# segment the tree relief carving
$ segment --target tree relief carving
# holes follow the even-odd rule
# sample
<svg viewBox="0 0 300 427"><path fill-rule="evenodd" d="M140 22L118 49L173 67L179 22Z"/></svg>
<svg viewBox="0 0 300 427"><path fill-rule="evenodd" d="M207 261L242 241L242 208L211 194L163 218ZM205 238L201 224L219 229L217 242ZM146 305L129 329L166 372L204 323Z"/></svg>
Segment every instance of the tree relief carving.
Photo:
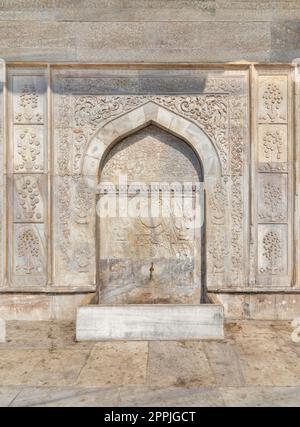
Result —
<svg viewBox="0 0 300 427"><path fill-rule="evenodd" d="M38 132L33 127L27 127L22 129L17 136L17 159L15 159L15 164L14 168L16 172L21 172L25 171L32 172L38 172L43 171L44 167L43 164L43 160L41 157L42 153L42 144L41 137Z"/></svg>
<svg viewBox="0 0 300 427"><path fill-rule="evenodd" d="M263 256L265 259L267 264L265 268L261 268L260 271L262 273L269 273L273 274L282 272L284 270L278 266L279 260L282 255L282 247L280 235L274 231L268 231L263 238Z"/></svg>
<svg viewBox="0 0 300 427"><path fill-rule="evenodd" d="M18 203L20 210L18 211L15 205L15 216L17 221L23 220L28 221L42 221L42 216L41 197L39 187L40 184L39 179L33 176L19 176L15 181Z"/></svg>
<svg viewBox="0 0 300 427"><path fill-rule="evenodd" d="M39 239L33 229L24 227L26 228L22 229L18 235L17 242L17 253L18 261L16 265L16 271L19 274L26 274L40 273L42 270L42 266L40 246Z"/></svg>
<svg viewBox="0 0 300 427"><path fill-rule="evenodd" d="M264 155L267 160L269 160L272 158L272 154L273 152L277 160L281 160L283 152L283 138L279 131L274 131L276 132L267 131L263 139Z"/></svg>
<svg viewBox="0 0 300 427"><path fill-rule="evenodd" d="M287 76L259 76L259 112L258 117L260 122L265 123L280 123L287 122Z"/></svg>
<svg viewBox="0 0 300 427"><path fill-rule="evenodd" d="M260 172L286 172L287 170L288 145L287 140L287 129L286 125L282 125L278 124L274 125L268 125L260 124L258 131L258 139L259 148L258 146L259 156L259 163L258 167Z"/></svg>
<svg viewBox="0 0 300 427"><path fill-rule="evenodd" d="M281 186L275 183L268 182L262 186L262 198L263 206L259 212L259 216L260 220L268 221L273 222L279 221L283 221L287 220L287 207L285 202L284 204L285 198Z"/></svg>
<svg viewBox="0 0 300 427"><path fill-rule="evenodd" d="M18 110L15 115L15 121L18 123L42 123L43 119L42 115L39 110L38 105L39 96L37 93L34 83L29 84L25 84L19 97L18 106Z"/></svg>
<svg viewBox="0 0 300 427"><path fill-rule="evenodd" d="M264 106L266 111L266 115L261 117L264 121L270 119L271 123L272 122L276 121L277 117L284 121L284 117L280 115L280 106L283 100L283 96L281 92L279 87L274 83L269 83L266 89L263 94L262 98Z"/></svg>

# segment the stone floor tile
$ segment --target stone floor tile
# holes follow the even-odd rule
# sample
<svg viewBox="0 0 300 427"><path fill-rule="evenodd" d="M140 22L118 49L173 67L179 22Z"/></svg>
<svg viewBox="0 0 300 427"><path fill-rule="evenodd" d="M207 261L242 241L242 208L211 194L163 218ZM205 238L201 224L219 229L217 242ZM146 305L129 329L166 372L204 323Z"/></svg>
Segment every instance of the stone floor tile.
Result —
<svg viewBox="0 0 300 427"><path fill-rule="evenodd" d="M184 342L173 341L163 342L156 341L149 343L149 356L147 384L153 386L165 387L170 386L187 387L204 387L211 386L216 384L216 379L210 365L206 355L204 351L203 342L186 341Z"/></svg>
<svg viewBox="0 0 300 427"><path fill-rule="evenodd" d="M63 386L72 385L77 379L82 368L86 361L89 354L88 350L75 351L62 349L53 351L42 349L26 350L0 349L0 386L16 385L29 386Z"/></svg>
<svg viewBox="0 0 300 427"><path fill-rule="evenodd" d="M207 388L203 387L201 388L193 387L189 388L181 387L177 387L155 388L147 386L140 386L136 387L122 387L120 390L120 397L119 406L165 407L168 406L177 407L200 406L198 407L213 406L211 407L220 406L224 406L224 402L222 397L217 388Z"/></svg>
<svg viewBox="0 0 300 427"><path fill-rule="evenodd" d="M21 389L16 387L2 387L1 385L0 390L0 407L6 407L10 405L18 395L20 393Z"/></svg>
<svg viewBox="0 0 300 427"><path fill-rule="evenodd" d="M250 406L270 407L289 406L300 406L300 387L243 387L239 388L233 387L228 387L226 388L220 388L220 392L224 400L226 406L239 406L243 407Z"/></svg>
<svg viewBox="0 0 300 427"><path fill-rule="evenodd" d="M118 396L119 394L118 387L110 388L111 387L103 388L78 388L74 387L70 388L46 388L24 388L22 391L13 402L11 406L16 407L67 407L65 406L74 407L78 407L82 406L87 407L116 406L118 403Z"/></svg>
<svg viewBox="0 0 300 427"><path fill-rule="evenodd" d="M7 342L5 347L12 348L48 348L52 349L71 347L71 348L76 347L76 349L82 349L90 348L95 344L92 342L85 342L77 343L75 340L75 326L73 322L38 321L40 322L32 321L21 322L19 321L6 321L7 335Z"/></svg>
<svg viewBox="0 0 300 427"><path fill-rule="evenodd" d="M77 386L94 386L113 385L142 384L146 382L146 376L148 353L148 342L122 341L124 342L104 342L95 344L90 356L81 372L77 382Z"/></svg>
<svg viewBox="0 0 300 427"><path fill-rule="evenodd" d="M208 341L203 343L205 353L209 361L210 366L214 374L215 379L218 386L239 386L244 385L244 378L241 369L240 361L239 356L235 349L234 345L226 340L217 342L215 341Z"/></svg>

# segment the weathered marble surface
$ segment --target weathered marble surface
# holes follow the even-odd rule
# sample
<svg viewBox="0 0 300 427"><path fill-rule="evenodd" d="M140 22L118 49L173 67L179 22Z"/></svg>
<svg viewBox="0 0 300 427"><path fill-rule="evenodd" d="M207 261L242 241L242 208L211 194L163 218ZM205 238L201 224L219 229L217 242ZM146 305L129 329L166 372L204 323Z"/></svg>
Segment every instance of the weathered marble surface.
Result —
<svg viewBox="0 0 300 427"><path fill-rule="evenodd" d="M164 195L153 192L140 195L124 193L123 197L129 196L126 203L136 209L134 217L120 218L100 217L99 222L99 264L100 278L99 301L104 304L174 303L199 304L201 299L201 232L201 226L193 226L192 218L193 211L202 209L198 192L190 195L191 210L189 218L187 210L182 217L176 217L175 204L183 211L182 194L175 196L168 192ZM127 184L140 183L151 189L151 185L184 185L199 185L202 180L201 166L191 147L175 136L153 125L149 125L143 129L124 139L110 151L103 164L100 181L103 185L108 182L119 186L119 178L125 175ZM102 206L112 196L102 195L98 199ZM155 203L160 212L149 213L149 209ZM166 215L166 203L173 208L170 215ZM163 201L164 196L167 202ZM96 149L99 144L95 144ZM152 272L150 277L150 267Z"/></svg>
<svg viewBox="0 0 300 427"><path fill-rule="evenodd" d="M152 0L137 1L132 0L121 3L116 0L110 2L84 0L80 1L24 3L23 1L5 1L1 3L0 18L0 46L3 58L15 60L77 61L157 61L201 61L205 62L249 60L258 61L288 61L299 56L299 31L300 9L298 0L280 1L264 1L262 6L262 1L203 0L199 1L175 0L171 2Z"/></svg>
<svg viewBox="0 0 300 427"><path fill-rule="evenodd" d="M114 340L182 340L209 339L223 339L223 326L224 322L223 309L222 305L202 304L197 305L173 304L143 304L113 305L96 304L77 308L76 325L76 337L77 341L93 340L97 341Z"/></svg>
<svg viewBox="0 0 300 427"><path fill-rule="evenodd" d="M6 338L6 324L5 320L0 318L0 343L5 342Z"/></svg>
<svg viewBox="0 0 300 427"><path fill-rule="evenodd" d="M238 321L226 324L224 341L192 342L177 341L169 342L155 342L75 343L73 333L73 324L66 322L8 322L8 341L0 346L0 406L189 406L300 406L300 374L299 369L300 345L291 340L292 326L287 322Z"/></svg>
<svg viewBox="0 0 300 427"><path fill-rule="evenodd" d="M79 66L73 67L38 65L8 65L8 81L7 106L0 100L2 111L7 110L7 148L2 164L0 182L3 206L1 237L2 258L1 265L9 270L3 271L0 285L4 295L0 302L0 315L5 318L36 319L71 318L80 297L55 294L93 292L108 270L106 302L123 298L128 284L130 299L125 295L124 302L141 302L148 297L151 302L194 302L199 300L199 276L208 289L215 292L252 291L253 295L234 296L233 311L245 318L290 318L296 313L299 291L300 281L298 257L299 209L296 188L299 178L293 161L298 161L298 129L294 114L294 83L293 68L289 65L244 64L239 65L166 67L161 65L154 69L148 65L127 67ZM107 164L123 163L115 154L123 144L133 146L139 138L144 142L125 159L128 164L135 156L142 167L145 156L158 177L179 175L190 176L187 158L196 173L195 160L198 156L202 164L206 196L205 248L200 250L200 238L194 239L194 258L185 263L185 251L180 250L179 262L170 260L170 251L159 250L156 257L152 255L153 246L169 243L171 239L168 230L160 241L149 234L142 237L151 242L136 263L136 253L118 257L126 264L118 263L117 245L109 246L112 224L99 225L96 220L95 195L89 186L99 182L99 172L106 154L114 147ZM151 142L156 147L159 138L172 147L171 162L164 161L151 152ZM154 258L154 289L147 289L149 270ZM112 269L118 290L110 292ZM183 288L169 291L168 286L175 283ZM23 299L22 291L37 293ZM201 36L203 30L196 27L194 37ZM253 136L250 147L250 120ZM135 241L125 248L135 249ZM5 295L6 291L16 291L20 293ZM151 168L144 175L152 178ZM300 102L296 86L296 105ZM286 291L290 293L285 301L283 295ZM150 49L151 39L144 42ZM249 111L249 98L254 111ZM137 163L131 162L137 173ZM136 280L129 280L132 272ZM117 224L117 235L122 226ZM183 46L189 42L183 37ZM181 166L171 167L172 162Z"/></svg>

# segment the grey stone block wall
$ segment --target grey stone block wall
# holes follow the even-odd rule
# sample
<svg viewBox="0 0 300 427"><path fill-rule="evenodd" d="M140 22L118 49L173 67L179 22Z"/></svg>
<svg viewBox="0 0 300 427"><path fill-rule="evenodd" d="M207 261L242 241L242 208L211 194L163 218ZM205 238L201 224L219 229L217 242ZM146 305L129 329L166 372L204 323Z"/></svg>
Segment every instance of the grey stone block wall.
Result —
<svg viewBox="0 0 300 427"><path fill-rule="evenodd" d="M282 0L278 1L262 0L94 0L0 0L0 57L10 61L16 60L32 61L37 60L53 62L67 61L92 62L216 62L241 61L274 62L289 62L300 55L300 0Z"/></svg>

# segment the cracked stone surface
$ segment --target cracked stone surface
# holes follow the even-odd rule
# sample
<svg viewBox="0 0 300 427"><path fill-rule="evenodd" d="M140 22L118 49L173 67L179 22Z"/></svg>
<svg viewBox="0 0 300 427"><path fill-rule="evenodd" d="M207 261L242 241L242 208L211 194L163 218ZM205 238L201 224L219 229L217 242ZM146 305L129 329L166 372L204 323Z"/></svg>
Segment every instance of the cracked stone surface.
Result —
<svg viewBox="0 0 300 427"><path fill-rule="evenodd" d="M69 322L7 322L7 342L0 344L0 406L300 406L300 343L294 343L290 337L293 329L289 322L244 321L225 324L225 341L202 341L100 342L75 343L74 338L74 325Z"/></svg>

